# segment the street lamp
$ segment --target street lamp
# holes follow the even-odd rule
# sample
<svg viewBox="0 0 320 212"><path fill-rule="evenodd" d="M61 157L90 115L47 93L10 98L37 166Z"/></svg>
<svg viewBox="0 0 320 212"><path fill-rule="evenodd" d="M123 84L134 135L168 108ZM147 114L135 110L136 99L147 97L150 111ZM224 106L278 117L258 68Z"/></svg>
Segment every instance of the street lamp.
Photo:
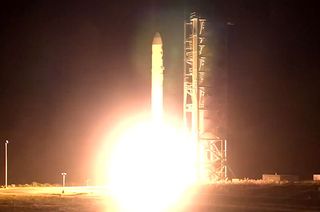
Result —
<svg viewBox="0 0 320 212"><path fill-rule="evenodd" d="M62 178L62 187L65 187L65 181L67 173L63 172L62 174L61 172Z"/></svg>
<svg viewBox="0 0 320 212"><path fill-rule="evenodd" d="M7 163L8 159L7 155L8 157L7 151L8 153L7 149L8 151L8 145L9 141L7 139L5 142L5 188L7 188L8 178L7 172L8 168L8 164Z"/></svg>

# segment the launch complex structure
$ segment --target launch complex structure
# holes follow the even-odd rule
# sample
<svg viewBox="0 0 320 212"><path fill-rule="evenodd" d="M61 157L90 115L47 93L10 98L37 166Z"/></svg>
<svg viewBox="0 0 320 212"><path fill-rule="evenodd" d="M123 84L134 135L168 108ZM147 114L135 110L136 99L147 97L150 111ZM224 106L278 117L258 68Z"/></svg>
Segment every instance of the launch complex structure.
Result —
<svg viewBox="0 0 320 212"><path fill-rule="evenodd" d="M214 117L215 113L210 106L213 100L212 95L212 82L209 81L212 76L211 69L207 66L206 48L208 38L207 35L207 20L198 16L197 14L191 13L189 20L185 21L184 26L184 64L183 83L184 89L183 112L183 120L186 128L189 129L193 138L197 142L198 178L201 180L209 182L223 180L227 180L227 140L222 137L226 135L219 135L215 129L219 123L214 123Z"/></svg>
<svg viewBox="0 0 320 212"><path fill-rule="evenodd" d="M197 175L199 181L204 182L212 182L227 179L227 140L222 138L224 135L218 130L220 122L216 121L217 114L211 105L217 103L212 92L212 78L213 73L211 67L208 67L206 55L208 51L206 46L207 40L206 19L200 18L194 13L192 13L189 21L184 23L184 66L183 81L184 90L183 113L183 120L185 128L191 133L192 140L197 142ZM157 123L161 123L163 114L163 86L164 76L162 40L160 34L156 33L153 40L152 47L152 85L151 104L153 120Z"/></svg>

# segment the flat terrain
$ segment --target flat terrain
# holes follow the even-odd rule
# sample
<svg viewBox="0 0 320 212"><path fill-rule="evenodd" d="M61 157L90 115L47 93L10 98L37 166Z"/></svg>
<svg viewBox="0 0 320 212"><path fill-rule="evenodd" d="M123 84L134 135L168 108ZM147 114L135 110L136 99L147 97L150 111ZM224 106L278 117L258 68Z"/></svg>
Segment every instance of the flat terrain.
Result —
<svg viewBox="0 0 320 212"><path fill-rule="evenodd" d="M104 192L104 189L96 187L68 187L64 188L58 187L22 187L18 188L14 188L0 189L0 211L27 211L25 212L34 211L75 211L79 212L86 211L114 211L111 207L112 203L110 199L108 199Z"/></svg>
<svg viewBox="0 0 320 212"><path fill-rule="evenodd" d="M281 211L320 211L320 184L311 184L301 183L299 184L261 184L263 185L255 184L237 184L215 185L208 186L201 188L187 206L185 211L232 211L236 212L237 211Z"/></svg>
<svg viewBox="0 0 320 212"><path fill-rule="evenodd" d="M320 184L311 184L302 183L298 184L261 184L218 184L197 188L193 195L186 200L181 211L215 211L213 212L222 211L290 211L320 211ZM94 211L115 211L113 204L105 189L97 187L66 187L62 195L62 188L58 187L25 187L17 188L0 189L0 211L75 211L79 212Z"/></svg>

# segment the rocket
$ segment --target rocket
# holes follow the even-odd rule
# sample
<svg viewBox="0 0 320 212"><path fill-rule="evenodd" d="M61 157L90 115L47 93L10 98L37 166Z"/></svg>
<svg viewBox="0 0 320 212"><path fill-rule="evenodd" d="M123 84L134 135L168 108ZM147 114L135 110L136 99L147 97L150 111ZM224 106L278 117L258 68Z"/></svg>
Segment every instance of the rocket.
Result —
<svg viewBox="0 0 320 212"><path fill-rule="evenodd" d="M163 117L163 78L164 80L163 73L164 69L163 64L163 57L162 40L160 35L157 31L154 36L152 44L152 67L151 71L152 79L151 85L152 83L151 92L151 103L152 117L155 122L161 122Z"/></svg>

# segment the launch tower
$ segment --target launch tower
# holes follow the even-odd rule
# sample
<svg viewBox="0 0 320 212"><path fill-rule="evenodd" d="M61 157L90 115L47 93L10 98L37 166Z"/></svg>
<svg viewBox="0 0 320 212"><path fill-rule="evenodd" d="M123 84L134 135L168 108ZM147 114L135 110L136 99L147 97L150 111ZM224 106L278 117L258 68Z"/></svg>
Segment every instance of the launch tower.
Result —
<svg viewBox="0 0 320 212"><path fill-rule="evenodd" d="M190 18L184 24L184 94L183 117L185 126L190 130L193 137L197 143L198 167L198 175L199 179L208 182L227 179L227 141L220 135L215 132L216 125L214 117L215 112L210 107L213 100L211 91L210 80L212 74L206 63L206 51L206 43L207 39L206 30L206 19L201 18L192 12Z"/></svg>

